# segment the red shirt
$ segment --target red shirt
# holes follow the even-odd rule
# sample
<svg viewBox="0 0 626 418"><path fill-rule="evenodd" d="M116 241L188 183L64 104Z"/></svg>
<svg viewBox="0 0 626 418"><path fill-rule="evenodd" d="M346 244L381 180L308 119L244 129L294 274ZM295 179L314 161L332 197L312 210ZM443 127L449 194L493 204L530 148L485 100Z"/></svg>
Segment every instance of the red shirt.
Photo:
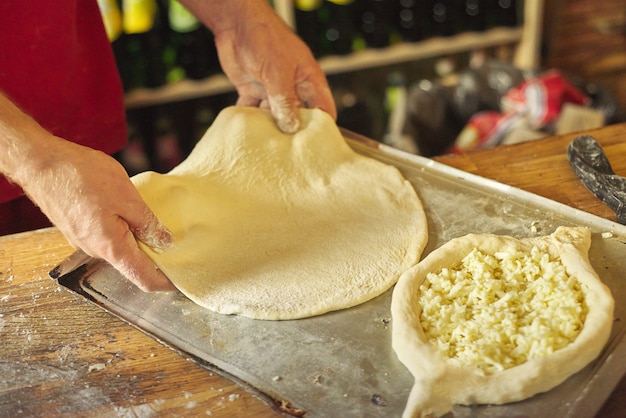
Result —
<svg viewBox="0 0 626 418"><path fill-rule="evenodd" d="M98 149L110 154L122 148L127 139L122 86L96 0L0 0L0 88L12 101L49 131L56 135L71 141ZM0 173L0 203L13 199L23 194L19 188L10 184Z"/></svg>

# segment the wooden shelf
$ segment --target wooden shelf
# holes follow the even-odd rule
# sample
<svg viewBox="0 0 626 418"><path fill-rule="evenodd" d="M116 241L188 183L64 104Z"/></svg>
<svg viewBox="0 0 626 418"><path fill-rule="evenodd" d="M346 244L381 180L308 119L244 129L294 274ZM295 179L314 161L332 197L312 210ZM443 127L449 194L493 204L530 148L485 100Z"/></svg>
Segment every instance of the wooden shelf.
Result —
<svg viewBox="0 0 626 418"><path fill-rule="evenodd" d="M153 89L144 88L132 90L125 95L125 104L126 108L132 108L162 104L221 94L234 91L234 87L224 74L218 74L203 80L184 80Z"/></svg>
<svg viewBox="0 0 626 418"><path fill-rule="evenodd" d="M382 49L369 49L345 56L330 56L320 59L320 65L326 74L336 74L378 67L446 55L510 44L518 43L522 36L522 28L497 28L485 32L477 33L464 33L456 36L444 38L434 38L416 43L401 43ZM219 74L203 80L184 80L154 89L139 89L129 92L126 96L125 101L128 108L162 104L220 94L234 91L234 87L224 75Z"/></svg>
<svg viewBox="0 0 626 418"><path fill-rule="evenodd" d="M523 26L515 28L496 28L485 32L467 33L445 38L432 38L421 42L397 44L383 49L369 49L345 56L331 56L321 58L319 62L326 74L336 74L449 55L508 45L515 46L515 56L512 63L520 68L533 69L539 65L539 47L544 0L524 0ZM185 80L154 89L139 89L128 93L125 98L127 108L155 105L227 93L234 91L234 87L224 75L219 74L203 80ZM293 0L274 0L275 10L290 26L294 28Z"/></svg>
<svg viewBox="0 0 626 418"><path fill-rule="evenodd" d="M368 49L346 56L333 56L325 57L320 60L320 65L327 74L332 74L355 71L370 68L407 62L470 51L483 49L497 46L517 43L521 40L522 28L497 28L485 32L465 33L451 37L441 38L433 38L417 43L401 43L382 49Z"/></svg>

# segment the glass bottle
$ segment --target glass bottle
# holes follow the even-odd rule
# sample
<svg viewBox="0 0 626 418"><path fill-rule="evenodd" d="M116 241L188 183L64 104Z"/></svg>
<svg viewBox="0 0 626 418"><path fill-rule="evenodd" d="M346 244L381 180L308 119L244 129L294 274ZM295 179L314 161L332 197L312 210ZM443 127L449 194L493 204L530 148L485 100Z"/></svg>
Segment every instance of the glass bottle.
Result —
<svg viewBox="0 0 626 418"><path fill-rule="evenodd" d="M322 52L322 24L320 15L320 11L323 5L323 0L294 0L294 7L296 27L296 31L301 38L309 47L315 57L321 56Z"/></svg>
<svg viewBox="0 0 626 418"><path fill-rule="evenodd" d="M324 4L326 15L324 31L324 37L325 51L329 54L345 55L353 52L353 43L355 39L355 0L325 0Z"/></svg>
<svg viewBox="0 0 626 418"><path fill-rule="evenodd" d="M163 58L164 47L163 42L163 34L159 11L155 0L123 0L122 6L123 18L123 25L125 36L125 58L128 66L129 76L128 89L144 87L157 87L165 84L166 74Z"/></svg>
<svg viewBox="0 0 626 418"><path fill-rule="evenodd" d="M365 0L359 13L359 22L360 32L364 40L367 47L374 48L384 48L390 44L392 24L393 0Z"/></svg>

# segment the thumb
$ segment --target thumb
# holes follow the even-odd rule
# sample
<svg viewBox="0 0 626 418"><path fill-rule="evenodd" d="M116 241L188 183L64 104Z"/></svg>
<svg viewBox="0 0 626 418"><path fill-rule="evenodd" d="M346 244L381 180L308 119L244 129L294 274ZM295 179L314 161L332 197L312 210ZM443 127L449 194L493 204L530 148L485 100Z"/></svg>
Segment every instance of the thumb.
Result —
<svg viewBox="0 0 626 418"><path fill-rule="evenodd" d="M278 127L283 133L290 134L294 134L300 129L301 125L299 110L299 102L295 93L289 95L279 94L273 95L268 92L268 101L271 112Z"/></svg>
<svg viewBox="0 0 626 418"><path fill-rule="evenodd" d="M138 241L140 241L156 251L162 251L170 247L173 243L173 236L169 229L165 226L149 208L146 208L145 213L138 222L132 222L127 220L132 233Z"/></svg>

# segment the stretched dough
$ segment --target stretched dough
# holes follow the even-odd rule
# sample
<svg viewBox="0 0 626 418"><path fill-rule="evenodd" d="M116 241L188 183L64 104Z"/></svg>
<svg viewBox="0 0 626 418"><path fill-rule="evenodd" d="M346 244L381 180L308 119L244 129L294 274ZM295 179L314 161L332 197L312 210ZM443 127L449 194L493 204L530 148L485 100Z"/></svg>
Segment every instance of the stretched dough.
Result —
<svg viewBox="0 0 626 418"><path fill-rule="evenodd" d="M415 266L403 274L396 285L392 298L392 346L401 361L416 379L402 417L439 416L449 411L454 404L500 404L522 400L538 393L548 391L585 366L598 356L609 337L613 319L614 302L609 289L601 282L589 262L588 253L591 241L590 233L587 228L559 227L552 235L519 240L505 236L472 234L452 240L431 253ZM420 311L418 307L419 287L429 272L437 272L446 267L454 267L476 247L487 255L500 251L518 251L529 252L534 246L554 257L559 257L569 275L577 278L584 293L588 310L584 325L576 339L569 345L542 357L534 358L516 366L500 371L487 374L476 368L461 365L439 354L425 336L420 321Z"/></svg>
<svg viewBox="0 0 626 418"><path fill-rule="evenodd" d="M294 135L283 134L276 127L268 111L254 108L232 107L222 111L188 158L167 174L143 173L132 178L139 192L159 218L174 233L175 245L160 253L142 247L181 292L198 304L217 312L270 320L302 318L357 305L375 297L391 287L405 270L418 262L427 240L427 220L422 206L414 189L396 168L358 154L349 147L332 119L320 110L302 110L303 129Z"/></svg>

